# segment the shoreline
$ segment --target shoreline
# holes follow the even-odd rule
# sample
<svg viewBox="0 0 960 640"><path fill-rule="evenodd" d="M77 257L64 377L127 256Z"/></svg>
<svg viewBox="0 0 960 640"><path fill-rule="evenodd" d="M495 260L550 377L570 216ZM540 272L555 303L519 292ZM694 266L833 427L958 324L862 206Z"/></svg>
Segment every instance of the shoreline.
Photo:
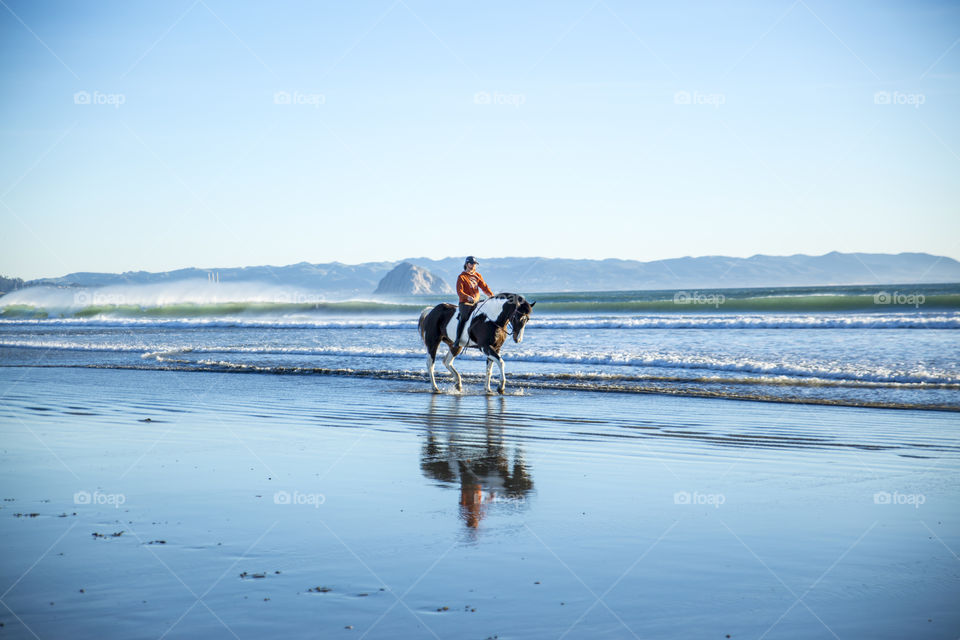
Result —
<svg viewBox="0 0 960 640"><path fill-rule="evenodd" d="M570 391L580 393L647 395L793 405L856 408L904 411L929 411L951 413L960 413L960 405L915 405L906 403L858 402L827 398L798 398L735 394L697 390L669 389L607 384L602 387L591 387L576 383L540 383L507 374L508 389L534 389L546 391ZM186 373L239 374L277 376L312 376L412 382L422 382L429 386L429 374L409 371L379 370L354 370L342 368L302 367L260 367L249 365L180 367L159 365L155 366L82 364L68 365L23 364L7 365L0 364L0 368L75 369L180 372ZM464 381L477 385L483 394L483 374L461 372ZM923 385L918 383L919 389L941 389L946 385ZM445 373L438 372L438 384L444 385L447 381ZM781 386L775 381L754 383L758 385ZM465 395L451 390L444 390L442 395ZM718 380L717 384L733 384L737 383ZM537 374L523 374L535 378Z"/></svg>

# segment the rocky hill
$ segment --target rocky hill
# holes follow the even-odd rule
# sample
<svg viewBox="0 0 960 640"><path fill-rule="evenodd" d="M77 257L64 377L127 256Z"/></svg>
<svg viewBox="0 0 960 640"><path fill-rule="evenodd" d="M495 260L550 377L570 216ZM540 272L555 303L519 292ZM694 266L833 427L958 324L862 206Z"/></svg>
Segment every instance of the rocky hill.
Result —
<svg viewBox="0 0 960 640"><path fill-rule="evenodd" d="M416 266L408 262L402 262L384 276L380 281L374 293L382 295L409 295L450 294L454 293L452 287L440 277L424 268Z"/></svg>

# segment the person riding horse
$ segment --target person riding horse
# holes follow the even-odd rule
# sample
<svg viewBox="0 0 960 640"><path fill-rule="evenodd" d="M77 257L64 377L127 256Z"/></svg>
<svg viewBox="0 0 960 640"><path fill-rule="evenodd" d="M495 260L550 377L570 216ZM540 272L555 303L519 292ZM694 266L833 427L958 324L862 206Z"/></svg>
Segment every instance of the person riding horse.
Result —
<svg viewBox="0 0 960 640"><path fill-rule="evenodd" d="M442 362L454 377L457 392L462 390L462 377L453 366L453 361L463 350L459 345L475 344L486 358L486 371L485 386L487 393L491 392L490 383L493 364L498 364L500 369L499 393L504 393L506 380L504 364L500 351L508 336L512 336L514 343L522 343L525 327L536 303L527 301L521 294L504 292L493 295L480 302L477 289L492 293L475 268L476 261L470 257L457 284L461 301L459 319L455 319L458 307L448 303L442 303L422 309L417 325L420 336L427 351L428 373L434 392L441 392L435 381L434 366L440 344L448 344L449 350Z"/></svg>
<svg viewBox="0 0 960 640"><path fill-rule="evenodd" d="M469 344L469 338L463 339L463 331L479 299L479 291L481 290L489 296L493 295L492 291L487 285L480 273L476 271L477 261L472 255L465 258L464 271L458 276L456 289L459 297L459 320L456 333L456 341L453 347L453 351L460 352L460 343Z"/></svg>

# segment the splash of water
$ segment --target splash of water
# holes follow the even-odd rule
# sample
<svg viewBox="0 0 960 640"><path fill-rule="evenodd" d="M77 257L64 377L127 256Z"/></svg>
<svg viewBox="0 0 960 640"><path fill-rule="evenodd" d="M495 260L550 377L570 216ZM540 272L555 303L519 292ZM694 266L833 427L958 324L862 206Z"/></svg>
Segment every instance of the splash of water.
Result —
<svg viewBox="0 0 960 640"><path fill-rule="evenodd" d="M232 304L279 304L302 305L318 304L330 301L326 296L296 288L260 282L223 283L205 280L194 279L173 282L141 285L109 285L101 287L33 287L12 292L0 298L0 309L15 307L42 309L53 313L70 313L91 308L128 307L151 308L188 305L205 306Z"/></svg>

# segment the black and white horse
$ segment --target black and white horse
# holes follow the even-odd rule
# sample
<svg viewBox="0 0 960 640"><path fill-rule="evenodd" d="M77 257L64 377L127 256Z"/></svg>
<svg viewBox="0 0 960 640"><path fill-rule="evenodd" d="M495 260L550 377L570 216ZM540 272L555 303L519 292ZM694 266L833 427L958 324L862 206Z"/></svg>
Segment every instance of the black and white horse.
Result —
<svg viewBox="0 0 960 640"><path fill-rule="evenodd" d="M433 390L439 392L435 378L434 365L440 343L444 343L451 349L444 358L443 363L456 379L456 387L458 391L462 390L461 374L453 367L453 361L464 348L478 347L487 358L485 388L491 394L490 382L493 363L498 362L500 373L499 393L504 393L505 387L504 362L499 352L507 336L512 335L516 343L522 342L524 329L535 303L530 303L519 294L501 293L486 299L476 305L465 327L460 348L454 348L459 317L458 306L442 303L432 308L428 307L421 312L419 323L419 331L427 352L428 369ZM507 325L511 328L508 334Z"/></svg>

